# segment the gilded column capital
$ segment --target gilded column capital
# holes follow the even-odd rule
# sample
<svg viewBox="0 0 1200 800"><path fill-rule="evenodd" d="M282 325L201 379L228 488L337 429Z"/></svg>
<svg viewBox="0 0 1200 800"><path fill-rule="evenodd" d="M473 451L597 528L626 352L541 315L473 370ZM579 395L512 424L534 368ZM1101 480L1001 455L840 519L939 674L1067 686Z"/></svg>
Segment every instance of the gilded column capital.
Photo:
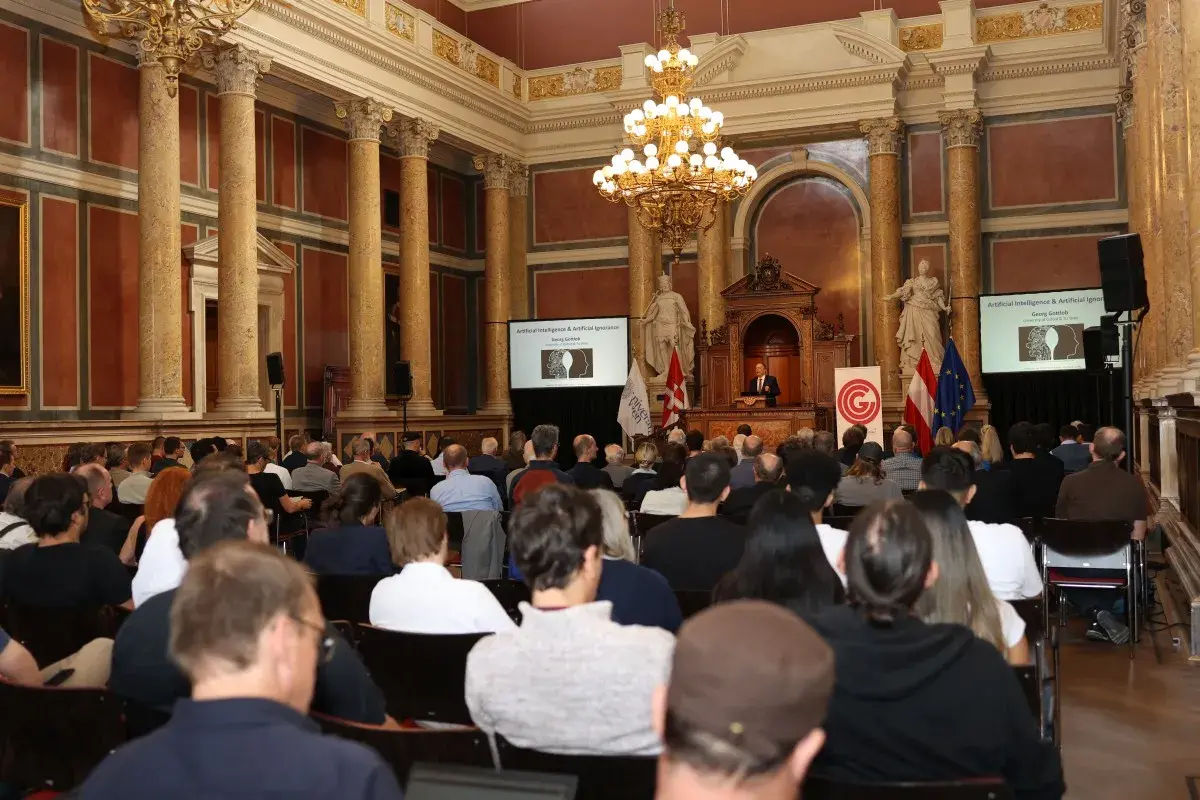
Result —
<svg viewBox="0 0 1200 800"><path fill-rule="evenodd" d="M239 45L233 45L221 48L215 52L205 51L202 57L205 68L214 71L217 79L218 94L240 94L254 96L258 78L269 71L272 61L258 52Z"/></svg>
<svg viewBox="0 0 1200 800"><path fill-rule="evenodd" d="M983 115L977 108L938 112L938 120L941 125L946 148L967 147L978 148L983 131Z"/></svg>
<svg viewBox="0 0 1200 800"><path fill-rule="evenodd" d="M1146 0L1123 0L1120 6L1119 15L1119 21L1121 25L1118 35L1120 56L1125 68L1126 74L1132 76L1136 74L1136 54L1146 43Z"/></svg>
<svg viewBox="0 0 1200 800"><path fill-rule="evenodd" d="M346 102L335 103L335 111L338 119L345 120L351 141L358 140L368 140L379 141L382 124L392 121L393 110L372 98L359 98Z"/></svg>
<svg viewBox="0 0 1200 800"><path fill-rule="evenodd" d="M440 131L435 124L423 119L414 118L401 121L398 127L401 155L407 157L416 157L428 159L431 143L437 139Z"/></svg>
<svg viewBox="0 0 1200 800"><path fill-rule="evenodd" d="M1123 128L1127 130L1134 125L1136 113L1136 99L1132 85L1127 84L1120 87L1117 92L1116 116L1121 123Z"/></svg>
<svg viewBox="0 0 1200 800"><path fill-rule="evenodd" d="M474 168L483 173L485 189L503 189L510 192L513 168L516 163L510 156L502 154L485 154L475 156L473 160Z"/></svg>
<svg viewBox="0 0 1200 800"><path fill-rule="evenodd" d="M898 156L904 131L904 123L897 117L891 117L865 120L860 122L859 129L867 138L869 155L891 154Z"/></svg>
<svg viewBox="0 0 1200 800"><path fill-rule="evenodd" d="M512 196L526 197L528 194L529 170L528 165L523 162L515 161L511 161L511 168L509 178L509 191Z"/></svg>

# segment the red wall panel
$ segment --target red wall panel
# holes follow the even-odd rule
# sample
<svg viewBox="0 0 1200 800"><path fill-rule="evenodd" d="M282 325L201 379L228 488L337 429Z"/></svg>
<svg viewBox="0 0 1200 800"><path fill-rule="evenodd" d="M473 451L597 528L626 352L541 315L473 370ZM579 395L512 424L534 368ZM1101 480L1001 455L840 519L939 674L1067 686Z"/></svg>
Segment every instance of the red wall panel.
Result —
<svg viewBox="0 0 1200 800"><path fill-rule="evenodd" d="M207 182L208 190L217 191L219 184L220 140L220 106L218 96L206 92L205 97L206 106Z"/></svg>
<svg viewBox="0 0 1200 800"><path fill-rule="evenodd" d="M79 373L78 288L79 270L78 205L75 201L44 196L41 205L41 286L55 289L41 292L41 348L42 386L40 402L43 406L79 407Z"/></svg>
<svg viewBox="0 0 1200 800"><path fill-rule="evenodd" d="M295 273L284 276L283 354L285 377L292 376L285 383L283 396L285 407L294 407L298 404L297 379L298 374L296 339L297 317ZM277 241L273 243L283 252L295 261L297 256L296 244Z"/></svg>
<svg viewBox="0 0 1200 800"><path fill-rule="evenodd" d="M466 248L466 229L465 188L463 180L442 173L441 180L442 245L448 248L464 252Z"/></svg>
<svg viewBox="0 0 1200 800"><path fill-rule="evenodd" d="M1033 238L1027 239L997 239L992 242L992 290L997 293L1026 292L1100 286L1096 241L1110 234L1094 234L1082 236Z"/></svg>
<svg viewBox="0 0 1200 800"><path fill-rule="evenodd" d="M534 273L535 287L535 317L541 319L611 316L627 315L629 310L629 275L627 266L616 266L557 270L539 270Z"/></svg>
<svg viewBox="0 0 1200 800"><path fill-rule="evenodd" d="M872 10L872 0L840 0L835 4L820 2L779 2L775 0L738 0L728 4L729 33L739 33L808 24L836 19L855 19L862 10Z"/></svg>
<svg viewBox="0 0 1200 800"><path fill-rule="evenodd" d="M685 39L687 34L725 33L724 8L727 3L722 0L676 0L675 7L683 11L686 16L686 24ZM654 44L659 44L656 40Z"/></svg>
<svg viewBox="0 0 1200 800"><path fill-rule="evenodd" d="M136 170L138 166L139 112L139 80L136 68L90 53L89 58L89 132L91 160Z"/></svg>
<svg viewBox="0 0 1200 800"><path fill-rule="evenodd" d="M265 112L256 109L255 118L256 170L256 201L265 203L267 199L266 184L266 137L265 133L266 119Z"/></svg>
<svg viewBox="0 0 1200 800"><path fill-rule="evenodd" d="M928 132L910 134L908 141L909 145L909 202L910 212L915 214L944 212L943 165L941 135L937 130Z"/></svg>
<svg viewBox="0 0 1200 800"><path fill-rule="evenodd" d="M486 194L482 180L474 183L475 203L475 251L479 253L485 252L486 242Z"/></svg>
<svg viewBox="0 0 1200 800"><path fill-rule="evenodd" d="M302 127L302 194L304 211L335 219L348 220L348 184L347 143L344 138L334 136L306 127Z"/></svg>
<svg viewBox="0 0 1200 800"><path fill-rule="evenodd" d="M80 101L78 64L79 52L77 47L42 36L42 69L41 86L42 146L48 149L78 157L79 153L79 105Z"/></svg>
<svg viewBox="0 0 1200 800"><path fill-rule="evenodd" d="M29 145L30 134L29 120L31 85L29 68L30 56L29 32L25 29L6 24L0 24L0 84L5 96L5 111L0 116L0 137Z"/></svg>
<svg viewBox="0 0 1200 800"><path fill-rule="evenodd" d="M190 408L194 406L194 389L193 366L194 351L193 332L193 313L191 309L189 285L190 285L191 268L186 259L181 257L181 280L183 289L181 298L182 312L182 349L183 355L182 374L184 403ZM186 247L199 239L199 225L184 223L181 227L181 245Z"/></svg>
<svg viewBox="0 0 1200 800"><path fill-rule="evenodd" d="M520 6L523 28L524 68L535 69L595 60L616 58L620 56L619 45L654 41L655 23L653 4L644 0L537 0ZM776 4L780 0L765 0Z"/></svg>
<svg viewBox="0 0 1200 800"><path fill-rule="evenodd" d="M439 200L439 186L440 182L438 172L430 167L427 171L427 199L429 238L430 244L436 244L440 241L439 222L440 205Z"/></svg>
<svg viewBox="0 0 1200 800"><path fill-rule="evenodd" d="M460 34L466 35L467 29L466 12L448 0L438 0L437 18L441 22Z"/></svg>
<svg viewBox="0 0 1200 800"><path fill-rule="evenodd" d="M468 404L469 365L467 361L467 324L466 280L456 275L444 274L442 283L443 299L443 326L444 336L442 360L445 365L445 406L451 408L466 408Z"/></svg>
<svg viewBox="0 0 1200 800"><path fill-rule="evenodd" d="M437 8L439 0L413 0L408 4L416 8L425 11L436 18L437 14Z"/></svg>
<svg viewBox="0 0 1200 800"><path fill-rule="evenodd" d="M611 202L601 197L592 182L593 169L536 172L533 183L534 244L539 244L626 237L628 233L628 213L623 205Z"/></svg>
<svg viewBox="0 0 1200 800"><path fill-rule="evenodd" d="M466 34L474 41L483 47L520 66L521 60L521 4L517 4L484 9L468 13L466 20L467 27Z"/></svg>
<svg viewBox="0 0 1200 800"><path fill-rule="evenodd" d="M401 192L401 160L381 153L380 173L381 177L381 223L385 231L400 232L400 227L386 224L386 205L383 201L385 191Z"/></svg>
<svg viewBox="0 0 1200 800"><path fill-rule="evenodd" d="M444 408L441 379L442 361L441 293L440 272L431 271L430 280L430 321L431 371L432 397L435 407Z"/></svg>
<svg viewBox="0 0 1200 800"><path fill-rule="evenodd" d="M1115 200L1117 196L1115 117L1110 115L989 126L987 131L991 206L997 208Z"/></svg>
<svg viewBox="0 0 1200 800"><path fill-rule="evenodd" d="M178 92L180 136L180 181L187 184L198 186L200 181L199 150L199 91L193 87L181 85Z"/></svg>
<svg viewBox="0 0 1200 800"><path fill-rule="evenodd" d="M303 276L304 362L305 406L320 408L322 401L324 366L349 366L348 337L348 259L344 254L304 247L301 267Z"/></svg>
<svg viewBox="0 0 1200 800"><path fill-rule="evenodd" d="M291 121L277 117L272 117L271 124L272 146L272 201L275 205L290 209L296 209L296 149L295 126Z"/></svg>
<svg viewBox="0 0 1200 800"><path fill-rule="evenodd" d="M92 406L112 407L133 406L137 403L139 387L138 327L127 322L138 318L138 268L139 224L137 214L104 207L94 206L89 208L88 232L89 350L90 397Z"/></svg>
<svg viewBox="0 0 1200 800"><path fill-rule="evenodd" d="M821 178L803 178L784 187L771 196L761 210L755 231L757 259L770 254L780 261L784 269L820 287L821 291L817 298L818 317L826 322L835 324L838 312L843 314L847 333L859 333L859 311L861 292L859 256L859 223L847 190L836 182Z"/></svg>

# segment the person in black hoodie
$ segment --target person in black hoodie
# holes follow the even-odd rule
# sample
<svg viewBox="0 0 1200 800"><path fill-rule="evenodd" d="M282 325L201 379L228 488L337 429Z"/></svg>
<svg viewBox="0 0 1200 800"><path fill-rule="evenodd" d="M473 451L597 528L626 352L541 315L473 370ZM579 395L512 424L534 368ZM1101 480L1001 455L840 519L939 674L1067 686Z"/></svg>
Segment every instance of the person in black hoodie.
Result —
<svg viewBox="0 0 1200 800"><path fill-rule="evenodd" d="M938 577L938 565L932 561L932 540L916 507L901 501L882 501L860 512L852 525L843 555L848 582L848 605L827 608L807 618L834 650L836 667L835 687L826 722L827 741L812 770L815 775L856 782L937 781L1003 776L1018 800L1058 800L1065 791L1060 758L1051 746L1040 740L1036 723L1011 670L998 650L958 624L925 624L911 612L918 598Z"/></svg>

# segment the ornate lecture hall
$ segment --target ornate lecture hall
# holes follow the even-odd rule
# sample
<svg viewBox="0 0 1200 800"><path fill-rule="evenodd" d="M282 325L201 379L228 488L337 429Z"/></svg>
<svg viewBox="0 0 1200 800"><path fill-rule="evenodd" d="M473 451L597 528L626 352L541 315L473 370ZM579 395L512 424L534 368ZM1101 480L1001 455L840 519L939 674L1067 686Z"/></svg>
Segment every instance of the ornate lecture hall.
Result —
<svg viewBox="0 0 1200 800"><path fill-rule="evenodd" d="M1200 356L1200 0L0 0L0 800L250 800L1037 800L1200 800Z"/></svg>

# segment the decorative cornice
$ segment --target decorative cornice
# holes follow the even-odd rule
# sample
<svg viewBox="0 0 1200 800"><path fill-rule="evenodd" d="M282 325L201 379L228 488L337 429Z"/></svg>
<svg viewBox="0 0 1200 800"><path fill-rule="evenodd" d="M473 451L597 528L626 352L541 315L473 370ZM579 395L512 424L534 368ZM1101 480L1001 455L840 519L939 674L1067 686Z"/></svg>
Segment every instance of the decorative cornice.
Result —
<svg viewBox="0 0 1200 800"><path fill-rule="evenodd" d="M268 72L272 61L255 51L240 45L233 45L220 48L216 53L205 51L202 55L202 62L205 68L214 71L217 81L219 95L228 94L241 94L253 97L256 93L256 87L259 76Z"/></svg>
<svg viewBox="0 0 1200 800"><path fill-rule="evenodd" d="M900 27L899 32L899 48L905 52L911 52L941 49L944 41L944 27L942 23Z"/></svg>
<svg viewBox="0 0 1200 800"><path fill-rule="evenodd" d="M411 157L428 158L430 145L439 137L439 128L433 123L423 119L407 119L402 121L397 125L400 141L400 151L403 157Z"/></svg>
<svg viewBox="0 0 1200 800"><path fill-rule="evenodd" d="M867 138L869 155L899 154L904 131L904 123L897 116L860 121L859 129Z"/></svg>
<svg viewBox="0 0 1200 800"><path fill-rule="evenodd" d="M338 119L345 120L350 137L350 141L361 140L379 141L381 127L392 119L394 109L380 103L373 98L361 98L335 104L335 112Z"/></svg>
<svg viewBox="0 0 1200 800"><path fill-rule="evenodd" d="M334 3L345 8L362 17L366 17L366 0L330 0Z"/></svg>
<svg viewBox="0 0 1200 800"><path fill-rule="evenodd" d="M983 131L983 115L977 108L950 111L940 111L937 117L942 128L943 138L947 149L963 147L978 147Z"/></svg>
<svg viewBox="0 0 1200 800"><path fill-rule="evenodd" d="M916 77L909 77L902 82L900 88L905 91L935 88L943 87L945 83L944 77L935 74Z"/></svg>
<svg viewBox="0 0 1200 800"><path fill-rule="evenodd" d="M1009 67L995 67L984 70L977 77L977 81L996 81L1100 70L1116 68L1119 64L1116 58L1108 56L1088 58L1057 62L1048 62L1016 65Z"/></svg>
<svg viewBox="0 0 1200 800"><path fill-rule="evenodd" d="M706 53L695 73L693 83L693 87L701 87L707 85L724 73L736 68L741 61L747 48L747 43L745 37L741 35L722 38L714 48Z"/></svg>
<svg viewBox="0 0 1200 800"><path fill-rule="evenodd" d="M899 48L894 46L887 42L865 33L858 29L840 25L835 25L831 28L834 35L845 50L851 54L878 65L894 65L906 63L907 55Z"/></svg>
<svg viewBox="0 0 1200 800"><path fill-rule="evenodd" d="M484 186L486 190L500 189L506 191L511 191L513 171L517 164L514 159L503 154L487 154L474 156L473 160L474 168L482 172L484 179Z"/></svg>
<svg viewBox="0 0 1200 800"><path fill-rule="evenodd" d="M529 100L533 101L595 93L610 92L620 88L622 81L622 67L618 66L590 67L578 66L566 72L528 77L529 91Z"/></svg>
<svg viewBox="0 0 1200 800"><path fill-rule="evenodd" d="M927 58L930 65L942 77L976 74L986 67L991 56L990 48L986 45L978 45L957 50L932 52L928 54Z"/></svg>
<svg viewBox="0 0 1200 800"><path fill-rule="evenodd" d="M1064 7L1055 7L1044 1L1038 7L1021 11L978 17L976 21L976 42L983 43L1006 41L1087 30L1098 30L1103 28L1104 14L1104 3L1097 3Z"/></svg>

